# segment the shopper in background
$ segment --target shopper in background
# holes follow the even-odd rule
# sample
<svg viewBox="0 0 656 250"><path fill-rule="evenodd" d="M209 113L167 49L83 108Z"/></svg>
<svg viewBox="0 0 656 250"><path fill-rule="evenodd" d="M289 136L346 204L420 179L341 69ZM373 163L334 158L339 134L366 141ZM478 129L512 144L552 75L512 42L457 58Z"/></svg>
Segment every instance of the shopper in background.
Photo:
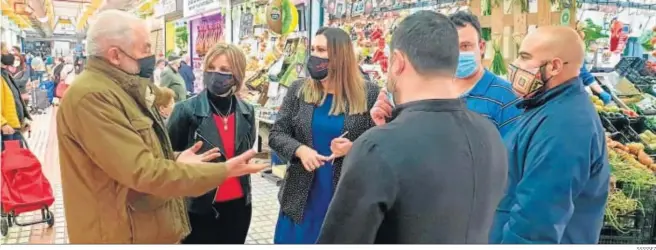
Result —
<svg viewBox="0 0 656 250"><path fill-rule="evenodd" d="M20 51L16 51L14 55L15 61L14 59L13 70L11 73L15 83L19 89L19 92L23 95L28 94L28 89L29 77L27 68L26 64L26 60L24 56L20 54ZM15 52L17 48L14 48Z"/></svg>
<svg viewBox="0 0 656 250"><path fill-rule="evenodd" d="M146 21L127 12L116 10L105 10L97 15L87 34L87 52L89 56L85 70L75 79L57 113L57 126L64 205L67 218L76 218L67 222L69 241L73 244L89 243L120 244L170 244L178 242L191 233L182 196L199 196L221 184L228 178L257 172L265 168L266 164L248 164L247 161L255 155L255 151L249 151L224 163L205 163L219 156L218 149L214 148L197 155L203 143L199 142L181 153L174 152L165 128L150 99L144 94L151 92L154 85L150 80L154 69L155 60L149 43L150 37Z"/></svg>
<svg viewBox="0 0 656 250"><path fill-rule="evenodd" d="M336 186L340 177L343 158L351 148L352 142L374 125L367 113L375 102L379 87L365 81L360 71L354 50L348 34L339 28L322 28L316 33L316 37L312 40L311 55L307 64L307 69L311 78L294 82L285 97L277 120L272 128L269 140L270 147L282 158L290 162L285 180L279 195L281 209L274 238L275 244L287 244L291 243L310 244L315 243Z"/></svg>
<svg viewBox="0 0 656 250"><path fill-rule="evenodd" d="M4 42L0 42L0 68L1 75L0 80L0 120L1 136L2 142L9 140L14 140L25 141L21 133L29 130L31 119L28 111L23 101L18 87L7 68L13 65L16 59L14 55L9 52Z"/></svg>
<svg viewBox="0 0 656 250"><path fill-rule="evenodd" d="M155 105L164 122L165 125L168 124L168 121L172 113L175 103L174 99L175 93L171 89L158 87L157 90L160 91L156 94Z"/></svg>
<svg viewBox="0 0 656 250"><path fill-rule="evenodd" d="M520 104L526 109L511 137L505 139L509 150L509 178L506 193L499 205L490 234L490 242L511 244L526 243L557 244L597 244L600 235L609 188L609 166L604 131L598 116L579 77L579 72L584 59L583 42L573 29L563 26L543 26L529 34L523 41L519 50L519 56L509 67L508 77L516 93L524 99Z"/></svg>
<svg viewBox="0 0 656 250"><path fill-rule="evenodd" d="M63 69L65 65L64 58L60 57L59 56L56 60L56 64L53 69L53 79L56 89L56 87L59 82L61 78L61 74Z"/></svg>
<svg viewBox="0 0 656 250"><path fill-rule="evenodd" d="M75 66L73 58L74 57L68 56L64 58L64 65L60 73L60 80L64 81L68 78L69 74L75 74Z"/></svg>
<svg viewBox="0 0 656 250"><path fill-rule="evenodd" d="M184 80L186 88L187 94L191 95L195 94L194 83L196 79L191 66L190 67L191 61L191 59L189 55L186 54L182 56L182 59L179 70L181 75Z"/></svg>
<svg viewBox="0 0 656 250"><path fill-rule="evenodd" d="M462 99L460 85L454 82L459 59L458 46L458 33L455 26L447 16L431 11L419 11L405 18L395 29L390 46L392 52L388 74L387 88L396 106L390 123L373 128L356 141L344 163L344 168L334 197L324 223L318 243L349 244L476 244L487 243L489 230L496 207L502 196L507 177L507 154L499 132L487 119L469 110Z"/></svg>
<svg viewBox="0 0 656 250"><path fill-rule="evenodd" d="M579 76L581 80L584 85L590 88L590 90L602 100L604 104L608 104L612 102L612 96L602 88L596 80L594 76L590 73L584 59L584 62L580 70ZM585 32L578 32L581 39L585 38Z"/></svg>
<svg viewBox="0 0 656 250"><path fill-rule="evenodd" d="M187 91L185 88L185 83L179 71L181 64L181 58L176 56L170 56L168 59L168 64L161 73L160 80L160 86L172 89L175 94L175 103L183 101L187 99Z"/></svg>
<svg viewBox="0 0 656 250"><path fill-rule="evenodd" d="M246 65L246 56L236 45L219 43L213 46L205 56L203 64L205 90L195 97L176 104L168 125L169 133L174 150L181 150L187 148L200 141L212 147L218 147L222 156L215 161L219 162L226 161L253 148L256 136L255 112L252 106L234 96L244 85ZM187 208L192 229L191 234L183 240L183 244L244 244L248 233L252 213L250 176L228 178L222 185L199 196L189 199Z"/></svg>
<svg viewBox="0 0 656 250"><path fill-rule="evenodd" d="M31 65L33 72L32 70L31 80L38 80L39 83L41 81L43 76L46 72L46 67L41 55L36 55L31 61Z"/></svg>
<svg viewBox="0 0 656 250"><path fill-rule="evenodd" d="M158 59L156 62L156 67L153 74L153 79L154 83L158 86L161 86L161 75L166 66L166 60L162 59Z"/></svg>
<svg viewBox="0 0 656 250"><path fill-rule="evenodd" d="M84 68L84 63L83 65L84 60L81 58L76 58L74 63L73 64L73 70L67 74L66 75L66 79L65 77L64 83L68 85L72 85L76 77L81 74Z"/></svg>

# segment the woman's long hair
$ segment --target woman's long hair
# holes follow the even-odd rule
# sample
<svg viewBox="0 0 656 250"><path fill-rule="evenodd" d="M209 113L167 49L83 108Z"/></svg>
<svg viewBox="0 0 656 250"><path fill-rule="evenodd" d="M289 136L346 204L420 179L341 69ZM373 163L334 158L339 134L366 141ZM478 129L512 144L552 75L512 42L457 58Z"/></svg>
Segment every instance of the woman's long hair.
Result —
<svg viewBox="0 0 656 250"><path fill-rule="evenodd" d="M343 29L329 27L325 27L316 32L316 36L322 35L326 37L327 41L329 59L328 68L327 82L334 85L334 97L330 111L330 115L335 115L346 114L350 115L361 114L367 112L367 105L365 81L359 69L359 67L350 36ZM298 95L306 102L317 105L321 105L325 99L327 93L325 92L321 83L309 77Z"/></svg>
<svg viewBox="0 0 656 250"><path fill-rule="evenodd" d="M212 69L212 62L217 58L222 55L226 56L231 66L232 75L235 82L237 86L234 94L239 93L244 84L246 68L246 57L242 50L238 46L231 44L223 43L219 43L215 45L207 52L203 61L203 70L206 71Z"/></svg>

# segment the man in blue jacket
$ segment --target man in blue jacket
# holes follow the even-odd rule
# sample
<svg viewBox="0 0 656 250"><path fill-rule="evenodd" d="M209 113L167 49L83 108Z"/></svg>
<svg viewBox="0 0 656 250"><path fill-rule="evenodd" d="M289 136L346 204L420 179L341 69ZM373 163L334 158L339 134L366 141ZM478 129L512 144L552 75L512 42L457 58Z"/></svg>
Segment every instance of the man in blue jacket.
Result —
<svg viewBox="0 0 656 250"><path fill-rule="evenodd" d="M525 244L545 243L550 244L594 244L598 242L609 188L610 169L607 157L604 131L597 114L578 75L583 61L583 43L573 29L562 26L546 26L539 28L525 38L521 45L518 58L510 65L508 77L516 93L524 99L520 104L525 110L516 127L506 139L509 152L509 174L507 190L498 207L490 234L490 243Z"/></svg>
<svg viewBox="0 0 656 250"><path fill-rule="evenodd" d="M179 73L182 77L185 83L188 94L193 95L195 91L194 88L195 75L194 74L191 66L189 66L189 65L191 61L189 56L188 55L184 55L179 68Z"/></svg>

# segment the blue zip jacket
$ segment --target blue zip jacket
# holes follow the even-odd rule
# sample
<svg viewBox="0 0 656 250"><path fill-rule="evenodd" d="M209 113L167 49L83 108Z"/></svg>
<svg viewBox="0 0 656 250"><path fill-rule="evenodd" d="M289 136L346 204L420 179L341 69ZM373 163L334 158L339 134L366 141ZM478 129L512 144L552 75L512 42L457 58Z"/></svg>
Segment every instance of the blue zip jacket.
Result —
<svg viewBox="0 0 656 250"><path fill-rule="evenodd" d="M609 188L610 170L607 155L604 130L598 116L580 79L576 77L561 85L535 97L523 101L519 104L526 108L516 127L505 140L509 153L509 174L507 190L497 209L490 233L490 243L519 244L597 244L601 230Z"/></svg>

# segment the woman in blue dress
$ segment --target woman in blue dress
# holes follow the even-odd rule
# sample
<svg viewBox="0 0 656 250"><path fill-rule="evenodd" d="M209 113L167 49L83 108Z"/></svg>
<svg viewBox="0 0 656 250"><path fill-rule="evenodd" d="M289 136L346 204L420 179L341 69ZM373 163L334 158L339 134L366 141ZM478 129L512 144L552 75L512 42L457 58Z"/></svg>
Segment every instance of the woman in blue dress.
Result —
<svg viewBox="0 0 656 250"><path fill-rule="evenodd" d="M347 33L338 28L322 28L317 33L311 44L311 54L306 67L311 78L296 81L289 88L276 121L270 133L269 146L282 158L290 163L279 195L281 210L275 232L274 244L312 244L316 241L341 172L341 166L343 158L351 148L352 142L374 124L369 115L369 111L375 102L379 92L379 87L372 83L366 82L359 68L351 41Z"/></svg>

